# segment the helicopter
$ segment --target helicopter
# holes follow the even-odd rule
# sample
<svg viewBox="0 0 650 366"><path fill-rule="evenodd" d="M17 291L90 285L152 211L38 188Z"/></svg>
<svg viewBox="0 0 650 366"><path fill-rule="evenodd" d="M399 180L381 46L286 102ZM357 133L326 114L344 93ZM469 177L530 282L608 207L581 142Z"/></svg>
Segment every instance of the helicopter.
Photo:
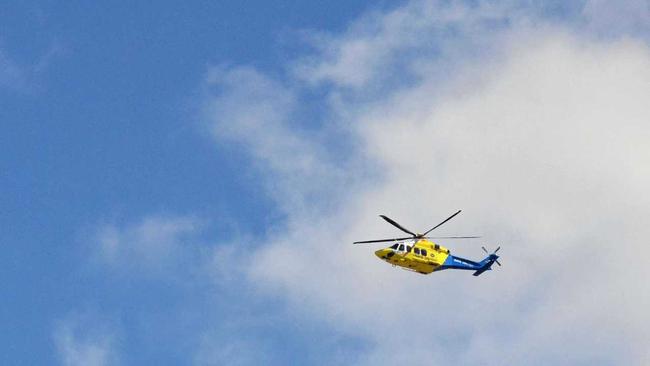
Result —
<svg viewBox="0 0 650 366"><path fill-rule="evenodd" d="M491 270L494 263L500 266L498 253L500 246L490 254L486 248L481 247L488 256L479 262L452 255L448 249L433 242L428 239L462 239L481 238L477 236L439 236L433 237L427 236L430 232L439 227L459 214L462 210L458 211L437 225L422 234L412 232L385 215L378 215L383 219L400 230L412 236L407 237L358 241L352 244L363 244L385 242L395 242L392 246L375 251L375 255L389 264L422 274L426 274L447 269L472 270L474 276L478 276L486 271Z"/></svg>

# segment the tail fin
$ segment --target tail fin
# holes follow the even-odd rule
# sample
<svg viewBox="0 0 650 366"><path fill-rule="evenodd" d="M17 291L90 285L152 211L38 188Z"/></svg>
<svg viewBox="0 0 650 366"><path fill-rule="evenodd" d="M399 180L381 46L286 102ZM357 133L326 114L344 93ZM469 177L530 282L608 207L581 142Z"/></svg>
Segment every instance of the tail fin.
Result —
<svg viewBox="0 0 650 366"><path fill-rule="evenodd" d="M485 259L480 262L479 263L480 266L478 270L476 270L473 274L474 276L478 276L484 272L490 270L491 270L491 266L496 262L499 266L500 264L498 261L499 256L493 253L488 255Z"/></svg>

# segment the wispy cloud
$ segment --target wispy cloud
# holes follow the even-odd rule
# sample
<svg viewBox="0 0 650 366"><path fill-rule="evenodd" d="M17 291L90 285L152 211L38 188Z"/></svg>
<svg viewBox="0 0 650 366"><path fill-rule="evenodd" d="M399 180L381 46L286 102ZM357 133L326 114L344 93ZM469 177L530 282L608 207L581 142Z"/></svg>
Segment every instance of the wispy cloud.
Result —
<svg viewBox="0 0 650 366"><path fill-rule="evenodd" d="M640 279L650 275L645 265L635 259L649 254L643 238L650 233L640 218L650 215L650 204L644 194L650 180L649 169L647 87L650 83L650 53L646 40L629 37L602 40L529 13L529 21L511 21L509 7L469 6L457 3L415 2L397 10L364 18L343 35L330 37L321 51L298 63L298 72L280 83L270 84L255 70L256 82L227 85L207 103L234 102L228 109L211 109L215 130L222 131L224 120L236 123L237 134L216 134L217 138L240 141L260 163L269 162L268 188L297 194L299 205L280 203L287 214L286 234L276 232L259 251L248 275L264 293L284 297L295 311L326 322L336 331L362 336L377 346L361 356L361 364L480 362L487 364L577 364L586 362L640 364L648 362L649 290ZM459 234L481 232L492 245L503 245L504 267L477 279L464 273L440 273L425 277L393 269L375 260L370 248L350 246L351 241L390 232L375 216L388 213L415 228L425 228L458 208L466 209L464 215L447 224L445 230ZM300 124L291 113L277 114L273 91L260 103L256 99L239 97L266 85L286 100L300 100L302 91L324 82L330 84L323 107L350 118L347 133L356 147L343 164L345 185L308 196L302 169L292 169L295 157L311 157L307 175L328 170L333 160L316 145L283 141L302 141L294 129L271 127L268 134L259 126ZM386 71L402 75L400 68L413 76L398 89L386 91ZM462 254L478 257L477 244L448 244ZM267 112L246 114L251 100L267 106ZM352 91L358 97L348 101L335 96ZM279 111L292 108L280 102Z"/></svg>
<svg viewBox="0 0 650 366"><path fill-rule="evenodd" d="M64 48L58 41L51 41L48 47L39 58L30 63L19 62L3 45L0 37L0 87L11 91L23 93L30 93L39 88L39 80L44 72L49 68L54 60L64 54Z"/></svg>
<svg viewBox="0 0 650 366"><path fill-rule="evenodd" d="M399 80L412 80L412 73L417 73L418 61L432 61L440 58L441 53L450 54L467 57L471 47L476 52L481 52L481 44L486 38L493 39L502 28L509 27L516 23L525 23L529 18L515 7L501 3L478 2L474 7L460 2L445 3L438 1L413 1L386 13L372 13L353 23L348 31L341 35L318 34L313 37L312 44L319 51L313 55L301 58L294 66L295 75L301 80L314 84L326 83L340 88L363 89L363 93L369 93L368 88L377 88L383 85L399 84ZM489 27L491 32L483 32Z"/></svg>
<svg viewBox="0 0 650 366"><path fill-rule="evenodd" d="M249 67L215 67L210 72L206 83L207 95L205 110L210 120L210 129L217 141L221 143L229 142L239 144L253 158L259 169L274 177L275 183L268 192L280 203L295 210L301 207L309 206L308 198L327 191L343 183L345 166L339 161L332 160L321 138L303 129L304 125L292 122L301 112L300 101L295 91L279 82Z"/></svg>
<svg viewBox="0 0 650 366"><path fill-rule="evenodd" d="M113 269L141 271L153 273L162 273L179 264L180 259L185 257L190 253L196 252L197 248L193 247L197 244L196 236L202 228L201 221L194 217L155 215L151 215L143 218L137 222L125 225L103 224L97 228L94 236L90 238L91 245L95 250L99 261Z"/></svg>
<svg viewBox="0 0 650 366"><path fill-rule="evenodd" d="M246 341L235 337L226 337L220 335L216 337L203 336L202 344L194 358L194 365L216 366L221 365L235 366L258 365L269 360L264 354L268 354L268 350L264 349L261 344L258 344L250 340Z"/></svg>
<svg viewBox="0 0 650 366"><path fill-rule="evenodd" d="M650 2L642 0L631 0L612 2L601 0L590 0L585 2L582 13L587 25L591 30L603 35L610 36L632 35L650 37Z"/></svg>
<svg viewBox="0 0 650 366"><path fill-rule="evenodd" d="M6 52L0 48L0 87L16 90L24 90L27 86L27 79L26 70L9 57Z"/></svg>
<svg viewBox="0 0 650 366"><path fill-rule="evenodd" d="M53 334L53 337L61 364L67 366L98 366L115 365L119 364L114 335L106 329L101 328L98 324L97 319L91 319L87 317L71 316L58 322Z"/></svg>

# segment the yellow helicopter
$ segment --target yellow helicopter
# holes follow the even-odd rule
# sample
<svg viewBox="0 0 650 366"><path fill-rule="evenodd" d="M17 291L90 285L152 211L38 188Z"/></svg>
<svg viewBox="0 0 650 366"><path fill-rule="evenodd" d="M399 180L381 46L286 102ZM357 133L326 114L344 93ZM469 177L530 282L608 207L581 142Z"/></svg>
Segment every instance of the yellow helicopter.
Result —
<svg viewBox="0 0 650 366"><path fill-rule="evenodd" d="M444 236L432 237L426 236L432 231L450 220L462 211L458 211L434 227L422 234L413 233L385 215L379 215L389 223L402 231L411 235L411 237L357 241L352 244L362 244L384 242L396 242L390 247L378 250L374 254L386 262L390 264L423 274L429 274L435 271L450 269L472 270L475 277L493 268L490 267L495 263L500 266L497 253L500 247L490 254L485 247L481 248L489 255L478 263L467 259L451 255L449 250L427 239L462 239L479 238L479 236Z"/></svg>

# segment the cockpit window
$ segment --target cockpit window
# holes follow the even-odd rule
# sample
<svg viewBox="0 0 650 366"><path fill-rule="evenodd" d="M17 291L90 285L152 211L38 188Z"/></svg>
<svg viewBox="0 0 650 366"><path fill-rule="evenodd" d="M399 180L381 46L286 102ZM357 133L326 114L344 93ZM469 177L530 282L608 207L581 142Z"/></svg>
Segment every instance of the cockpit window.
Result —
<svg viewBox="0 0 650 366"><path fill-rule="evenodd" d="M421 249L421 255L426 256L427 256L427 251L425 249Z"/></svg>
<svg viewBox="0 0 650 366"><path fill-rule="evenodd" d="M414 252L416 255L420 255L420 249L418 248L414 248Z"/></svg>
<svg viewBox="0 0 650 366"><path fill-rule="evenodd" d="M393 245L389 248L396 250L397 249L399 244L398 245L397 243Z"/></svg>
<svg viewBox="0 0 650 366"><path fill-rule="evenodd" d="M404 251L404 246L405 245L401 244L400 243L398 251L399 250L400 251Z"/></svg>

